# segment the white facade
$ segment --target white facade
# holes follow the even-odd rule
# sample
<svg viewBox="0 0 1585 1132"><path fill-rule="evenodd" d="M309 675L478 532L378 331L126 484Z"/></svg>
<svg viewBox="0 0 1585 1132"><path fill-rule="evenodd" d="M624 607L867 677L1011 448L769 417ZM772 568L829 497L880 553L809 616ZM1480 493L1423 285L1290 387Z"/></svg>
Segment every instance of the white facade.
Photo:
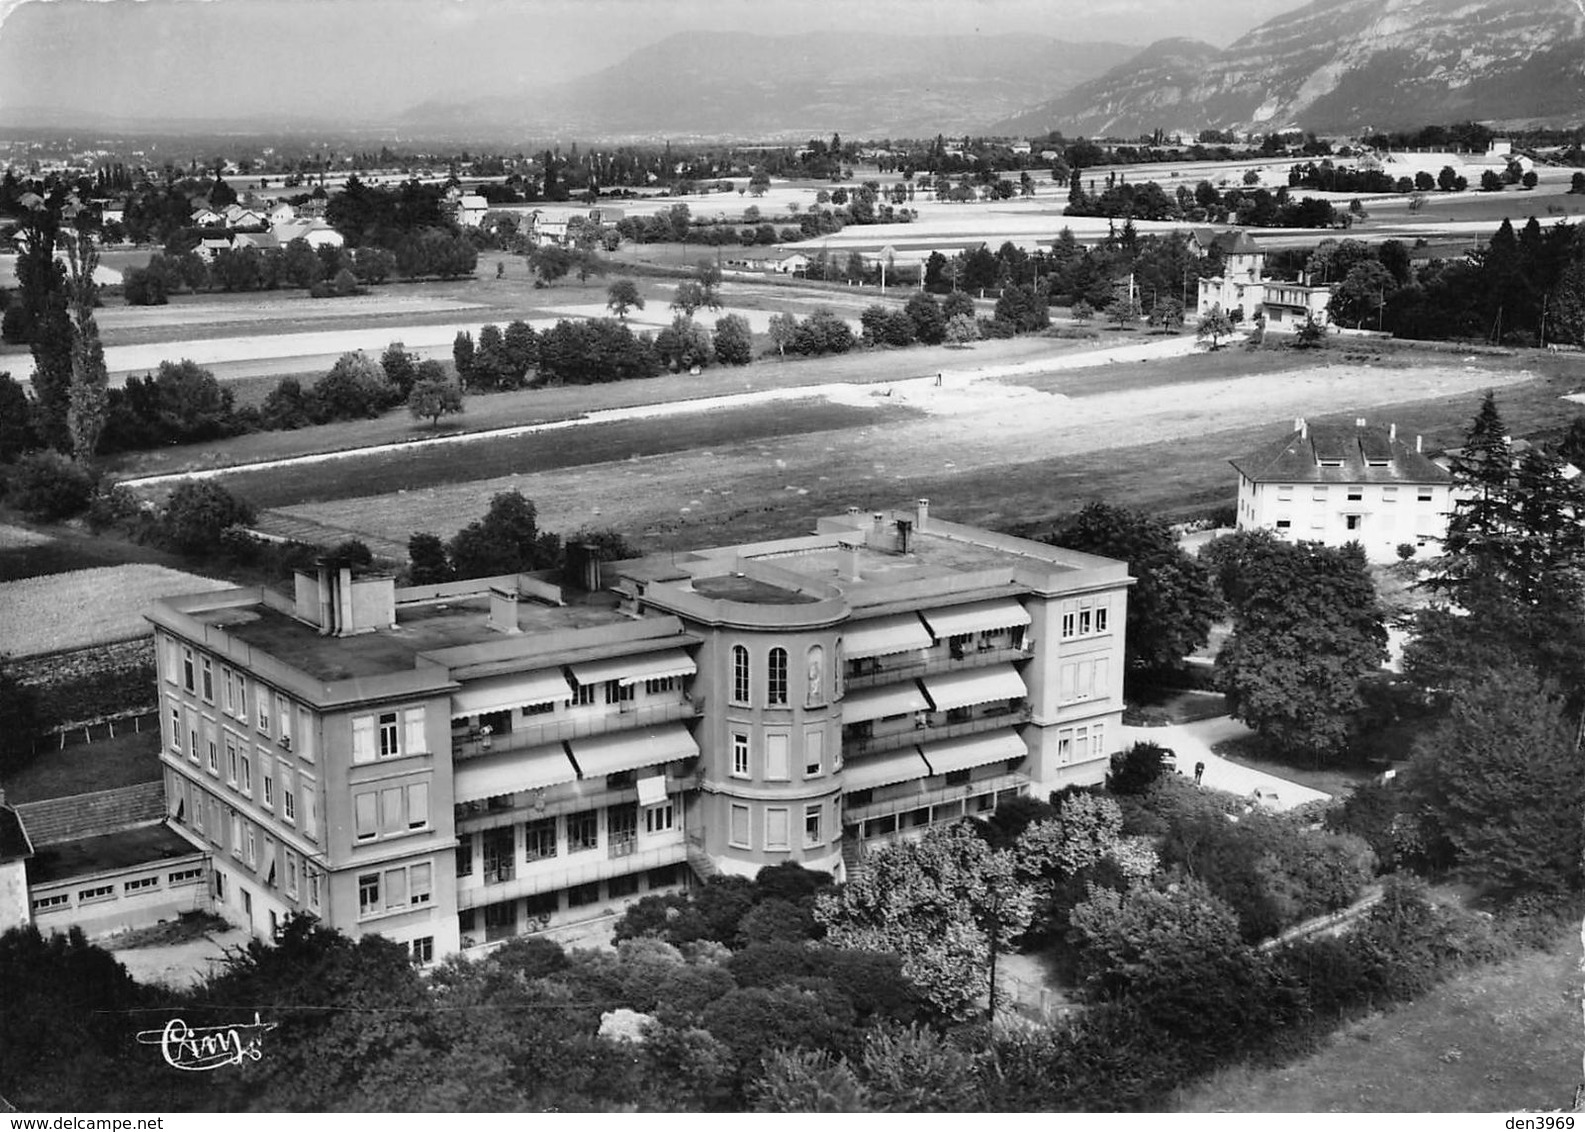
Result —
<svg viewBox="0 0 1585 1132"><path fill-rule="evenodd" d="M1451 489L1449 484L1307 483L1257 482L1240 474L1237 527L1241 530L1267 529L1290 541L1316 541L1336 547L1358 540L1372 562L1389 562L1398 559L1397 548L1404 543L1433 552L1446 533L1448 515L1452 508Z"/></svg>

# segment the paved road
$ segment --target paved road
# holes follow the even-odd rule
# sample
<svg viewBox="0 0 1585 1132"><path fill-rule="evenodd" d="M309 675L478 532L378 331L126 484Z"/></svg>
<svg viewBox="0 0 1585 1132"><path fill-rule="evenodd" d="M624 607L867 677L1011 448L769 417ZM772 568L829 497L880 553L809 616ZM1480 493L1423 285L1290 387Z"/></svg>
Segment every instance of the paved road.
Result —
<svg viewBox="0 0 1585 1132"><path fill-rule="evenodd" d="M1311 801L1329 799L1330 795L1268 773L1239 765L1211 753L1212 744L1250 734L1250 728L1227 715L1193 723L1160 727L1123 727L1123 741L1125 748L1138 741L1148 741L1175 750L1179 772L1192 776L1195 764L1202 761L1206 764L1202 782L1205 786L1248 797L1258 788L1273 809L1286 810Z"/></svg>

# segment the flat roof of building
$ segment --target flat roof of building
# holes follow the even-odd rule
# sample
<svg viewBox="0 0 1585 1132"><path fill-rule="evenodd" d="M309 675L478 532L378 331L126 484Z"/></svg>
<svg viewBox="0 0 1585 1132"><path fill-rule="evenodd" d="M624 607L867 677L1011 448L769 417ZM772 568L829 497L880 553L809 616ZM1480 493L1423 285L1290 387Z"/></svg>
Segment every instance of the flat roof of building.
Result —
<svg viewBox="0 0 1585 1132"><path fill-rule="evenodd" d="M37 848L28 866L29 884L37 885L141 866L179 858L200 855L202 851L161 823L70 841L56 843Z"/></svg>
<svg viewBox="0 0 1585 1132"><path fill-rule="evenodd" d="M419 654L513 638L489 624L491 602L488 597L471 595L432 601L397 603L397 626L344 636L324 635L314 626L263 603L191 612L190 616L203 623L224 628L229 635L316 678L328 682L414 670ZM631 617L618 611L611 600L576 602L561 606L525 599L517 602L517 623L523 638L630 621Z"/></svg>

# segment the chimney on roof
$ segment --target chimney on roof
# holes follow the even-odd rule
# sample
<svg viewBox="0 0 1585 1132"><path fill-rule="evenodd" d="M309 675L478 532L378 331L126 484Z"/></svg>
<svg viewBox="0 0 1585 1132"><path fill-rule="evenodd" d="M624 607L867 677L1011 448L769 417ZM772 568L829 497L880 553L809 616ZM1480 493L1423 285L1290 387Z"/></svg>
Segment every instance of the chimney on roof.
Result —
<svg viewBox="0 0 1585 1132"><path fill-rule="evenodd" d="M1293 426L1295 431L1299 432L1301 438L1307 438L1307 423L1304 417L1295 417Z"/></svg>
<svg viewBox="0 0 1585 1132"><path fill-rule="evenodd" d="M1422 452L1422 437L1417 434L1415 441L1415 450L1418 454Z"/></svg>
<svg viewBox="0 0 1585 1132"><path fill-rule="evenodd" d="M1389 428L1389 440L1394 441L1396 440L1396 424L1394 421Z"/></svg>
<svg viewBox="0 0 1585 1132"><path fill-rule="evenodd" d="M918 498L916 506L916 512L915 529L921 533L926 532L928 520L929 502L928 498Z"/></svg>
<svg viewBox="0 0 1585 1132"><path fill-rule="evenodd" d="M914 525L911 519L898 519L895 524L897 534L896 545L897 553L905 554L909 551L910 538Z"/></svg>
<svg viewBox="0 0 1585 1132"><path fill-rule="evenodd" d="M851 517L859 516L860 510L857 506L848 506L846 509L846 514Z"/></svg>
<svg viewBox="0 0 1585 1132"><path fill-rule="evenodd" d="M872 515L873 528L876 533L880 533L884 530L885 520L885 516L883 512L873 512Z"/></svg>
<svg viewBox="0 0 1585 1132"><path fill-rule="evenodd" d="M517 617L518 606L520 596L515 582L510 589L494 586L490 588L490 606L487 625L490 629L506 634L517 634L521 632Z"/></svg>
<svg viewBox="0 0 1585 1132"><path fill-rule="evenodd" d="M860 581L859 568L859 552L860 544L856 542L842 541L839 545L838 577L840 581L855 582Z"/></svg>
<svg viewBox="0 0 1585 1132"><path fill-rule="evenodd" d="M1356 428L1364 428L1367 424L1366 418L1362 417L1357 417L1355 423Z"/></svg>

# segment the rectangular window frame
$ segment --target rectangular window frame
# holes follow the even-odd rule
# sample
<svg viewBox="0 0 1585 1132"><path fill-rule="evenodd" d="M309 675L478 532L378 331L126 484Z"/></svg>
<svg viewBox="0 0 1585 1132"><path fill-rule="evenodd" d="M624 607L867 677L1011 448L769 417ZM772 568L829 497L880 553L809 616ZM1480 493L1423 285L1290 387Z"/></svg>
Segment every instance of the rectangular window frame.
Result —
<svg viewBox="0 0 1585 1132"><path fill-rule="evenodd" d="M738 848L752 848L752 820L750 806L734 803L729 806L729 844Z"/></svg>

